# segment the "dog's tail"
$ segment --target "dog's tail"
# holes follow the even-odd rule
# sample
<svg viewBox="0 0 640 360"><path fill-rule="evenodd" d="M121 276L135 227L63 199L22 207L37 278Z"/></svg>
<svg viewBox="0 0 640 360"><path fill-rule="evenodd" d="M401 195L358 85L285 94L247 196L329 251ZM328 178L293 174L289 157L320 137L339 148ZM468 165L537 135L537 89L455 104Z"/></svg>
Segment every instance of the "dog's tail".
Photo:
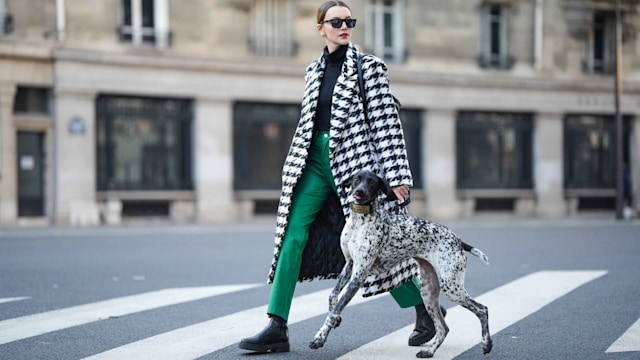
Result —
<svg viewBox="0 0 640 360"><path fill-rule="evenodd" d="M464 250L470 253L479 258L487 265L489 265L489 260L487 255L485 254L480 250L462 241L461 242Z"/></svg>

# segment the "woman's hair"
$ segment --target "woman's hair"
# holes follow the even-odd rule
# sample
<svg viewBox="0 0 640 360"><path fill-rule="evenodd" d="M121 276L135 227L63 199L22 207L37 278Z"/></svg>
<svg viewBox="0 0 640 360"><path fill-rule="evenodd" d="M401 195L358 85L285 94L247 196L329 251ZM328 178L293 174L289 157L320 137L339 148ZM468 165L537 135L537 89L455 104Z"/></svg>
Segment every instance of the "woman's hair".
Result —
<svg viewBox="0 0 640 360"><path fill-rule="evenodd" d="M318 9L317 14L317 22L318 24L322 22L328 10L332 7L337 6L344 7L350 10L351 10L347 4L343 1L334 0L330 1L327 1L322 4Z"/></svg>

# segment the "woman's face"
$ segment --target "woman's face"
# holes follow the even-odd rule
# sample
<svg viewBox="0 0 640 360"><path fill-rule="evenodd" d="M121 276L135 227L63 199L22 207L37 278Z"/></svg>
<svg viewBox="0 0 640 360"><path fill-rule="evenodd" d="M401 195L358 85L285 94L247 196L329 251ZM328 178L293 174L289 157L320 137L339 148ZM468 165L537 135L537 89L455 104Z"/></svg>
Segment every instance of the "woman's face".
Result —
<svg viewBox="0 0 640 360"><path fill-rule="evenodd" d="M351 36L352 28L348 28L344 20L341 24L340 28L333 28L330 22L325 22L317 25L317 29L320 34L325 40L327 46L330 53L334 51L342 45L348 44L351 40ZM334 6L329 8L323 20L340 19L351 19L351 13L348 8L340 6Z"/></svg>

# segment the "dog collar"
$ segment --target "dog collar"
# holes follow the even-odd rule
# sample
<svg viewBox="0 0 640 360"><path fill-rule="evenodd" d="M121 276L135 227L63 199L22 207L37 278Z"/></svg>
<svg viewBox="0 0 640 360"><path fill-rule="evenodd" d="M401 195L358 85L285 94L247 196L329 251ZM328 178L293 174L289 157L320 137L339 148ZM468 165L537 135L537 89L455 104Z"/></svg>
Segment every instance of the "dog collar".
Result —
<svg viewBox="0 0 640 360"><path fill-rule="evenodd" d="M351 207L351 211L355 213L366 214L371 214L371 205L367 205L353 204L352 202Z"/></svg>

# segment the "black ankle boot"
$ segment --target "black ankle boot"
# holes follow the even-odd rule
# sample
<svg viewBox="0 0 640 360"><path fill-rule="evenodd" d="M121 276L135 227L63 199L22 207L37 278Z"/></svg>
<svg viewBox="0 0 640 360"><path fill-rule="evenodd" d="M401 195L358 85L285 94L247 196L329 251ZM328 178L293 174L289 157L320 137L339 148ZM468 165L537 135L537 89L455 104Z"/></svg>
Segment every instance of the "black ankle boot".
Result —
<svg viewBox="0 0 640 360"><path fill-rule="evenodd" d="M271 352L289 352L290 348L289 343L287 321L277 316L271 316L268 325L259 333L253 337L242 339L239 344L239 348L256 352L264 353Z"/></svg>
<svg viewBox="0 0 640 360"><path fill-rule="evenodd" d="M431 339L435 334L435 327L425 308L424 303L419 305L415 306L416 314L416 320L415 327L412 333L409 338L408 343L409 346L419 346L425 343Z"/></svg>
<svg viewBox="0 0 640 360"><path fill-rule="evenodd" d="M426 308L424 304L419 305L415 306L416 312L416 322L415 327L412 333L409 338L408 342L409 346L419 346L427 342L432 339L435 334L435 327L432 320L428 314ZM446 309L441 306L440 305L440 309L443 315L443 317L446 316Z"/></svg>

